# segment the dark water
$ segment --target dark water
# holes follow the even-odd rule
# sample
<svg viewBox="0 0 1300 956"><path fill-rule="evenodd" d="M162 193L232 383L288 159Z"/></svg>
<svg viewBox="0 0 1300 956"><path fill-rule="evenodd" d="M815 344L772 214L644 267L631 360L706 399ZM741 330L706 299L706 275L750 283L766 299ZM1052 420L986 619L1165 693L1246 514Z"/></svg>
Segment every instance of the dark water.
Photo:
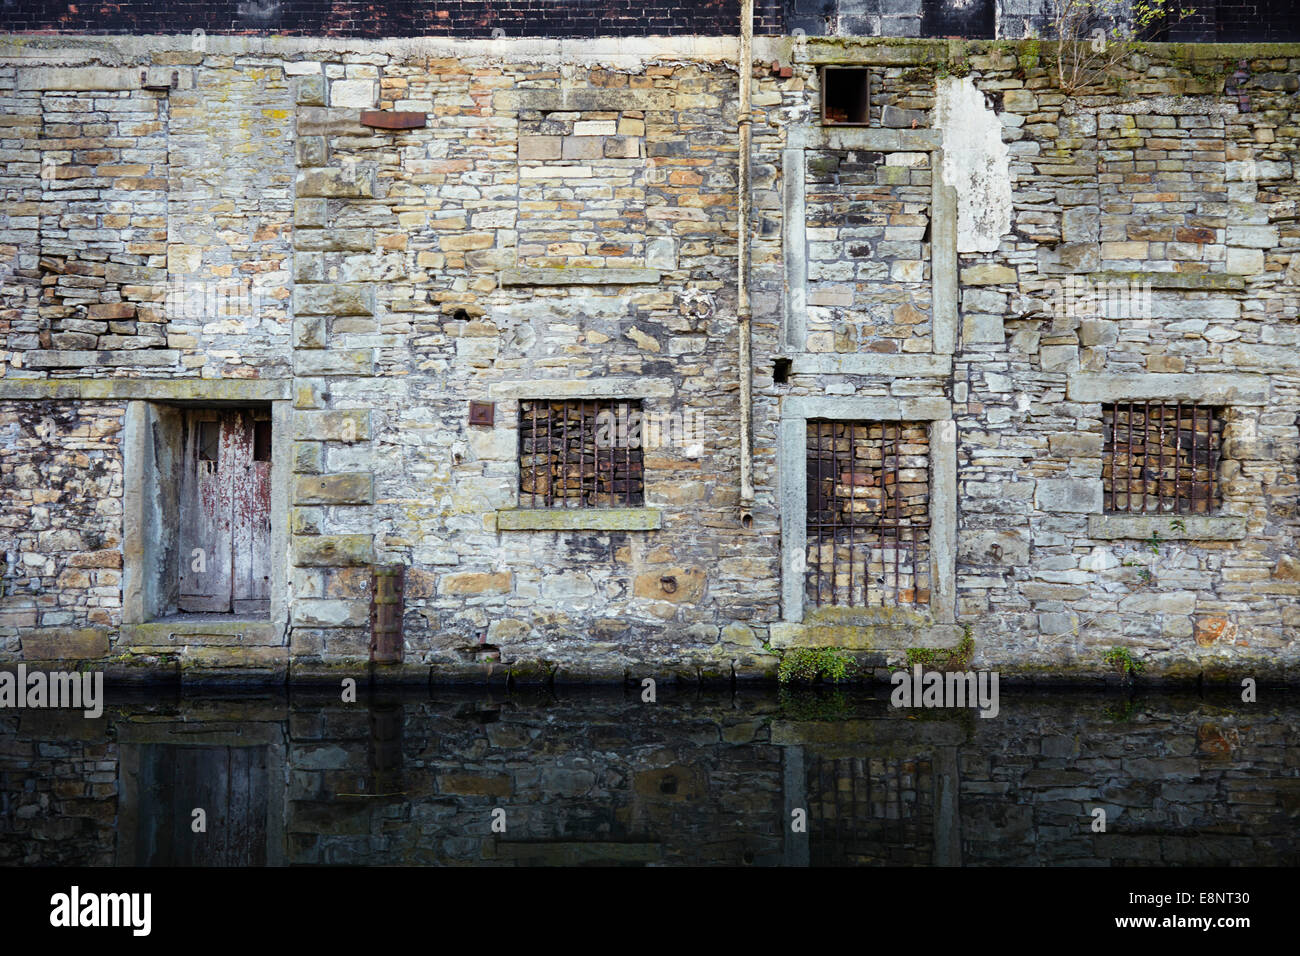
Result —
<svg viewBox="0 0 1300 956"><path fill-rule="evenodd" d="M440 691L372 696L352 705L319 695L179 696L162 692L113 695L101 720L52 711L0 711L0 864L11 865L625 864L630 865L1294 865L1300 862L1300 700L1265 691L1259 704L1243 704L1234 696L1139 696L1014 692L1004 688L998 717L981 719L972 711L894 710L883 693L661 690L657 703L642 703L639 689L509 694ZM194 809L206 814L206 833L192 831ZM1098 807L1106 812L1106 832L1093 832ZM806 818L806 832L792 832L796 809Z"/></svg>

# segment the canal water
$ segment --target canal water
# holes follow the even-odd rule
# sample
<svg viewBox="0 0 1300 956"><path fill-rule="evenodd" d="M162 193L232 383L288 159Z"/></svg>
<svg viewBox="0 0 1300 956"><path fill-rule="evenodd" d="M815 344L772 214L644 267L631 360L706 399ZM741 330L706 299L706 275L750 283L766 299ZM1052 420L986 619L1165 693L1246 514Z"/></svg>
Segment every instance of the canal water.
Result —
<svg viewBox="0 0 1300 956"><path fill-rule="evenodd" d="M93 720L69 711L0 711L0 865L483 865L988 866L1296 865L1300 860L1300 697L1264 690L1259 703L1242 703L1235 694L1170 696L1004 690L996 717L981 718L975 710L893 709L886 691L683 690L660 687L655 702L644 702L641 688L521 692L428 690L361 695L356 704L320 694L204 695L163 691L110 692L104 715Z"/></svg>

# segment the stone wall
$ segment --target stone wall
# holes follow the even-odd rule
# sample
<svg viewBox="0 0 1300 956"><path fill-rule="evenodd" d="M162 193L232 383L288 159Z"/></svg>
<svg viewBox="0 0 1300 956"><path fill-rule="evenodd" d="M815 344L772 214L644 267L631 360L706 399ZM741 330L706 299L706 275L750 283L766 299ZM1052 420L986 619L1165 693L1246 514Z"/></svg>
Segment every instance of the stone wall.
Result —
<svg viewBox="0 0 1300 956"><path fill-rule="evenodd" d="M0 235L12 266L4 281L4 552L15 555L0 605L6 658L111 657L122 674L178 656L185 674L330 676L368 668L371 566L405 564L405 661L376 673L409 681L771 677L782 647L834 644L885 667L913 646L952 646L968 627L980 665L1028 676L1105 677L1107 650L1125 646L1162 677L1294 676L1300 585L1295 552L1300 383L1294 368L1300 276L1294 48L1151 48L1126 64L1123 85L1062 94L1033 45L775 39L757 44L753 104L754 477L752 524L740 521L735 257L737 80L728 43L703 39L606 44L211 39L206 53L177 40L13 43L3 57L7 200ZM276 459L285 469L272 516L286 544L270 558L282 581L267 622L150 621L137 596L148 587L153 489L135 459L168 440L155 412L180 404L272 403ZM925 608L802 612L781 596L803 568L781 563L781 514L807 451L794 423L822 417L929 422L934 596ZM1223 407L1219 513L1182 516L1111 516L1103 503L1103 404L1164 399ZM641 402L645 501L614 509L534 509L520 498L520 403L571 398ZM819 125L822 67L870 71L870 126ZM470 422L470 402L493 404L491 424Z"/></svg>

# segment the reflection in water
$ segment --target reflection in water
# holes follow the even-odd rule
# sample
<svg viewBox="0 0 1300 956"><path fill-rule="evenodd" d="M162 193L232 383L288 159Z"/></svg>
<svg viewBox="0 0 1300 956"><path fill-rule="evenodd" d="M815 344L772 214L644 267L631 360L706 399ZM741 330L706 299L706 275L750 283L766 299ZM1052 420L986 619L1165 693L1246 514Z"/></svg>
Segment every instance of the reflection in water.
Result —
<svg viewBox="0 0 1300 956"><path fill-rule="evenodd" d="M1295 865L1300 798L1300 701L1244 705L1231 696L1186 697L1006 694L998 718L977 720L973 711L893 710L884 693L663 692L655 704L642 703L638 691L563 691L495 695L482 692L387 693L350 705L333 696L175 697L113 694L100 721L54 711L0 711L0 865L626 864L825 865ZM1093 832L1096 809L1105 810L1106 832ZM195 809L205 812L206 832L194 833Z"/></svg>

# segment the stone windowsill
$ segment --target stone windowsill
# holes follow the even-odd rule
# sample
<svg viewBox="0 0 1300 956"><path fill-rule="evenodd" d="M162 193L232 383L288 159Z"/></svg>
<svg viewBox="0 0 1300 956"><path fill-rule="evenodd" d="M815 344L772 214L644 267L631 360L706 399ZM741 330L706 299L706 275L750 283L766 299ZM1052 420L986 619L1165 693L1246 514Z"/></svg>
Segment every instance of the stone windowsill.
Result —
<svg viewBox="0 0 1300 956"><path fill-rule="evenodd" d="M656 530L661 527L662 512L656 508L633 508L535 509L522 508L498 510L496 514L497 531L517 530L623 530Z"/></svg>
<svg viewBox="0 0 1300 956"><path fill-rule="evenodd" d="M776 649L815 647L832 647L851 650L903 650L911 648L955 649L963 636L962 626L955 624L856 624L779 622L770 625L770 645Z"/></svg>
<svg viewBox="0 0 1300 956"><path fill-rule="evenodd" d="M1090 515L1088 523L1088 533L1090 538L1110 540L1119 539L1148 540L1158 533L1160 539L1189 541L1202 540L1237 540L1246 537L1246 518L1236 516L1174 515L1142 515L1115 514L1111 515Z"/></svg>

